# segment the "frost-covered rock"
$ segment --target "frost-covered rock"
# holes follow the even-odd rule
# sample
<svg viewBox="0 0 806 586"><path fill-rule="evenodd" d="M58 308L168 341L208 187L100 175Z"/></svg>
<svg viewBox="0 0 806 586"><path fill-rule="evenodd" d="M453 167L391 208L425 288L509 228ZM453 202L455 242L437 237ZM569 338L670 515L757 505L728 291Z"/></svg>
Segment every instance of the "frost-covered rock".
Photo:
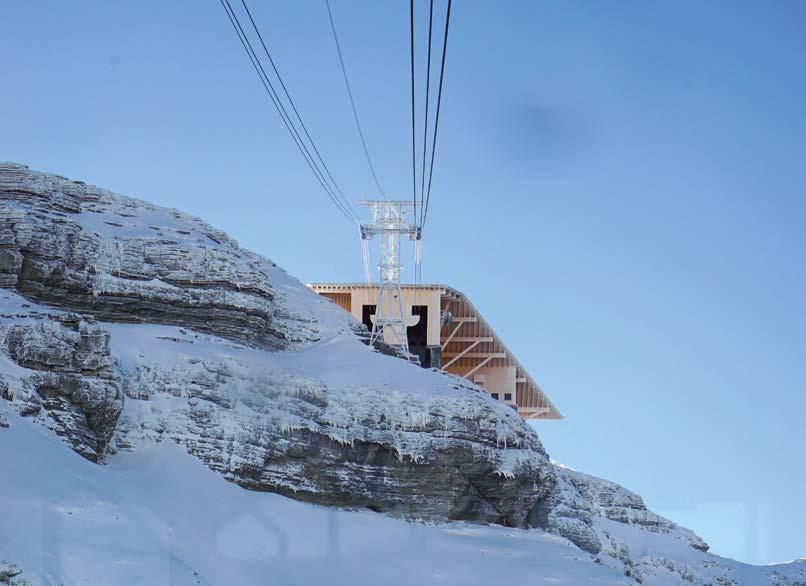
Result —
<svg viewBox="0 0 806 586"><path fill-rule="evenodd" d="M22 570L15 564L8 561L0 561L0 585L17 586L27 586L31 583L22 576Z"/></svg>
<svg viewBox="0 0 806 586"><path fill-rule="evenodd" d="M700 551L708 551L709 545L693 532L649 510L640 496L613 482L587 475L557 463L553 463L559 480L559 489L563 494L562 502L569 506L572 502L586 509L582 513L586 518L595 515L625 524L632 525L651 532L669 535L675 539L683 542Z"/></svg>
<svg viewBox="0 0 806 586"><path fill-rule="evenodd" d="M512 411L462 379L422 369L397 358L374 352L360 339L360 324L262 257L239 248L232 239L198 219L57 176L33 172L21 165L5 164L0 166L0 279L6 289L0 300L0 340L6 366L0 370L3 394L21 414L35 416L87 458L100 462L109 451L136 450L142 442L172 440L228 479L250 489L278 492L313 502L378 510L427 519L463 519L527 527L532 509L542 507L554 487L554 472L536 435Z"/></svg>
<svg viewBox="0 0 806 586"><path fill-rule="evenodd" d="M196 218L175 210L166 209L55 175L33 172L21 165L0 163L0 286L14 288L30 299L116 321L170 323L187 326L268 348L284 348L296 342L315 341L318 337L313 316L288 303L278 294L274 276L282 271L266 259L238 247L233 239Z"/></svg>
<svg viewBox="0 0 806 586"><path fill-rule="evenodd" d="M0 349L18 366L31 373L24 377L0 376L0 395L16 404L20 413L34 415L43 410L48 414L46 421L49 427L65 438L77 452L92 460L103 459L122 407L122 394L112 372L112 361L109 351L109 336L105 330L74 315L42 313L40 320L32 316L27 319L20 319L28 313L19 300L16 313L4 312L0 327Z"/></svg>
<svg viewBox="0 0 806 586"><path fill-rule="evenodd" d="M708 553L708 545L692 531L648 510L640 496L615 483L579 472L553 461L557 481L551 513L547 525L549 530L572 540L581 548L592 554L597 563L620 570L635 583L657 586L687 585L702 586L800 586L806 583L806 565L803 561L771 566L755 566L744 564Z"/></svg>

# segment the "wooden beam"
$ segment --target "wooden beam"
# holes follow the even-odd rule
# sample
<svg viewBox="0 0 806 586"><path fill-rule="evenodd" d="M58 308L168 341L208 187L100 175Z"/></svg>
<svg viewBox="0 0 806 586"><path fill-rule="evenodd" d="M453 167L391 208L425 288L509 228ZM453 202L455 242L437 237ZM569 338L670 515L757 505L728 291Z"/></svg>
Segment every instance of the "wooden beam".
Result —
<svg viewBox="0 0 806 586"><path fill-rule="evenodd" d="M441 350L444 350L458 331L462 326L464 322L459 322L456 326L451 333L441 345Z"/></svg>
<svg viewBox="0 0 806 586"><path fill-rule="evenodd" d="M441 357L453 358L453 357L476 358L507 358L507 354L505 353L483 352L466 354L467 350L466 348L464 351L457 353L443 353ZM468 349L473 347L474 345L469 346ZM444 368L448 365L446 364L443 368Z"/></svg>
<svg viewBox="0 0 806 586"><path fill-rule="evenodd" d="M515 382L518 383L526 383L527 381L528 380L524 377L516 377Z"/></svg>
<svg viewBox="0 0 806 586"><path fill-rule="evenodd" d="M482 343L495 341L493 337L473 336L458 336L453 338L453 342L469 342L478 341Z"/></svg>
<svg viewBox="0 0 806 586"><path fill-rule="evenodd" d="M541 415L548 413L552 410L548 407L536 408L520 408L519 406L518 411L525 419L532 419L537 418Z"/></svg>
<svg viewBox="0 0 806 586"><path fill-rule="evenodd" d="M475 322L479 321L477 317L465 316L463 317L453 316L452 321L455 322Z"/></svg>
<svg viewBox="0 0 806 586"><path fill-rule="evenodd" d="M485 365L491 360L492 360L492 357L488 357L475 366L468 372L466 374L462 375L464 378L468 378Z"/></svg>
<svg viewBox="0 0 806 586"><path fill-rule="evenodd" d="M454 357L442 366L442 369L446 369L452 364L458 360L476 346L479 342L477 341L472 343L467 347L463 350L457 354L450 354ZM443 356L447 356L444 353Z"/></svg>

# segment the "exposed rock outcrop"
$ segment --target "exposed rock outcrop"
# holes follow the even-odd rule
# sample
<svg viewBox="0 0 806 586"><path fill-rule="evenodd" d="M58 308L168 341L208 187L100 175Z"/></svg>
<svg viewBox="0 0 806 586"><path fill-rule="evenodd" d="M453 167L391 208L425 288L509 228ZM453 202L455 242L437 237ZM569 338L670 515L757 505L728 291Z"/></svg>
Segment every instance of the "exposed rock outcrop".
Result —
<svg viewBox="0 0 806 586"><path fill-rule="evenodd" d="M51 428L66 439L76 451L88 458L97 461L103 458L112 435L122 407L123 396L113 376L108 333L102 328L75 315L61 314L42 314L42 318L18 319L27 314L21 306L16 314L5 313L0 324L0 348L19 366L32 372L22 380L0 375L0 395L16 403L20 413L34 415L43 410L48 414L47 423Z"/></svg>
<svg viewBox="0 0 806 586"><path fill-rule="evenodd" d="M15 586L27 586L31 583L23 577L22 572L17 565L8 561L0 561L0 585Z"/></svg>
<svg viewBox="0 0 806 586"><path fill-rule="evenodd" d="M615 483L579 472L555 463L555 469L560 482L560 488L564 493L563 502L567 503L574 502L587 507L586 514L592 514L617 522L638 527L649 532L670 535L679 540L683 541L695 549L708 552L709 545L693 532L649 510L640 496Z"/></svg>
<svg viewBox="0 0 806 586"><path fill-rule="evenodd" d="M37 416L82 455L100 462L108 451L135 449L144 440L173 440L234 482L251 489L274 491L317 503L361 507L427 519L463 519L526 527L532 509L551 495L555 480L546 455L534 432L510 410L464 380L424 370L399 359L371 352L356 333L362 326L263 258L239 248L232 239L195 218L53 175L35 173L20 165L0 164L0 279L6 288L0 330L3 351L14 367L0 372L6 395L20 413ZM335 353L343 359L324 372ZM335 376L342 368L353 368L349 377Z"/></svg>
<svg viewBox="0 0 806 586"><path fill-rule="evenodd" d="M1 287L13 288L30 299L114 321L171 323L187 326L272 349L285 348L292 342L316 340L317 332L310 324L314 317L296 314L276 298L272 273L279 272L271 262L237 246L231 238L198 219L178 211L164 209L56 175L32 172L24 166L4 163L0 167L0 280Z"/></svg>

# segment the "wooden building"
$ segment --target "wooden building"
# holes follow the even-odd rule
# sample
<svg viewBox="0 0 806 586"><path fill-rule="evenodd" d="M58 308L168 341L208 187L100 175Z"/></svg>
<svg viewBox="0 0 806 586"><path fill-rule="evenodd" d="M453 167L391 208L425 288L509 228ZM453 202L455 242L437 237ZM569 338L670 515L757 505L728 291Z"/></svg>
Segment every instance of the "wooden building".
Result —
<svg viewBox="0 0 806 586"><path fill-rule="evenodd" d="M468 379L484 388L495 398L508 404L522 416L529 419L560 419L562 416L543 391L463 293L443 285L401 285L405 315L409 316L407 334L410 351L419 357L422 367L435 367ZM361 283L315 283L307 285L343 308L371 329L374 316L377 288Z"/></svg>

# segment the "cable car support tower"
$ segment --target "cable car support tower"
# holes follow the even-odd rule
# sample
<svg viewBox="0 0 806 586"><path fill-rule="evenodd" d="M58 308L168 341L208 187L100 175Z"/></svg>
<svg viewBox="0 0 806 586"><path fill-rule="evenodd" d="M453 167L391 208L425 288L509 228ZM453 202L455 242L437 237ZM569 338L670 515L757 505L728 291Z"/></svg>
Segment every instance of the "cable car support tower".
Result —
<svg viewBox="0 0 806 586"><path fill-rule="evenodd" d="M378 234L380 243L379 278L374 319L370 339L370 346L379 340L397 348L409 356L407 331L408 324L404 309L400 279L402 267L400 259L401 245L401 236L407 236L411 240L418 241L421 237L421 229L416 223L408 220L409 214L413 214L413 202L394 200L364 200L359 204L370 209L371 221L360 225L361 240L372 240Z"/></svg>

